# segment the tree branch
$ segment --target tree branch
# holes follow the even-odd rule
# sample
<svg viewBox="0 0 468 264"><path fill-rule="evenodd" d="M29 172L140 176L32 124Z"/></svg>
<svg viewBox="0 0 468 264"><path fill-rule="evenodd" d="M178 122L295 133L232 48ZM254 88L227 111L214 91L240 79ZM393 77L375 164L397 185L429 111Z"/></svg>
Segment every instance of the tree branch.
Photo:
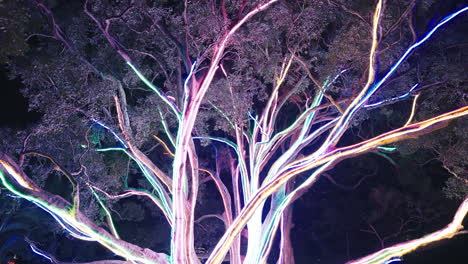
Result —
<svg viewBox="0 0 468 264"><path fill-rule="evenodd" d="M131 137L128 131L129 127L126 124L122 110L120 102L117 96L114 96L114 99L118 115L119 125L126 140L128 146L133 155L147 167L166 185L169 190L171 190L172 182L171 178L161 170L142 152L135 146Z"/></svg>
<svg viewBox="0 0 468 264"><path fill-rule="evenodd" d="M283 168L274 179L267 184L263 186L252 197L249 203L246 205L230 227L219 241L207 262L208 264L220 263L234 239L234 237L238 235L254 213L265 200L280 189L285 184L297 175L301 173L320 166L332 166L341 160L353 157L372 150L379 146L410 138L414 138L447 125L449 121L462 116L468 115L468 106L466 106L445 114L382 134L376 137L354 145L335 149L318 157L313 153L301 159L296 160Z"/></svg>
<svg viewBox="0 0 468 264"><path fill-rule="evenodd" d="M130 260L136 261L147 264L164 264L168 263L167 259L165 254L153 252L152 250L134 245L116 238L105 230L94 223L78 210L71 214L71 204L60 196L54 195L43 190L33 183L31 179L22 171L14 160L4 153L0 153L0 179L3 185L11 192L37 205L49 213L73 235L78 238L96 241L116 254Z"/></svg>
<svg viewBox="0 0 468 264"><path fill-rule="evenodd" d="M418 248L443 239L451 238L456 235L457 235L460 230L463 229L463 221L468 212L468 195L461 204L455 214L453 218L452 222L442 229L427 235L421 238L412 240L391 246L381 250L368 256L364 257L360 259L347 262L349 264L359 264L380 263L393 257L400 257L413 251Z"/></svg>

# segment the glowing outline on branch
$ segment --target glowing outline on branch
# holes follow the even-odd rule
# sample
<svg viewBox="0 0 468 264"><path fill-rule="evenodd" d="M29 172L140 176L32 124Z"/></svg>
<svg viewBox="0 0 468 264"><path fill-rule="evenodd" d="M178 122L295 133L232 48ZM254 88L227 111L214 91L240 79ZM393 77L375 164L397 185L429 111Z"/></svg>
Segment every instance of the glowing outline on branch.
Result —
<svg viewBox="0 0 468 264"><path fill-rule="evenodd" d="M348 116L345 119L342 126L337 130L335 134L330 141L333 142L342 132L342 130L346 128L348 123L353 116L355 112L359 110L361 107L382 85L396 70L405 59L409 56L412 51L422 44L427 40L442 26L457 16L468 10L468 6L458 11L451 14L447 16L443 19L433 28L420 40L409 47L403 55L391 66L390 70L386 73L382 79L373 85L373 86L367 93L350 112Z"/></svg>

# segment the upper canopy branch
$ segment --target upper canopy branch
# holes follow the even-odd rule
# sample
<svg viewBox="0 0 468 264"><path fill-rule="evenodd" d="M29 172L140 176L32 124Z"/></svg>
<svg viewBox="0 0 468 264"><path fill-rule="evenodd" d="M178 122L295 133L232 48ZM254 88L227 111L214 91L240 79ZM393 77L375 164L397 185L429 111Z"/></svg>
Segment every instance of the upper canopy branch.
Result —
<svg viewBox="0 0 468 264"><path fill-rule="evenodd" d="M124 113L123 113L119 98L116 96L114 96L114 101L116 106L119 124L120 127L128 145L130 151L132 152L136 159L140 161L147 167L166 185L169 190L171 190L172 182L171 178L165 173L161 170L142 152L135 146L131 137L128 132L129 128L126 124L124 117Z"/></svg>

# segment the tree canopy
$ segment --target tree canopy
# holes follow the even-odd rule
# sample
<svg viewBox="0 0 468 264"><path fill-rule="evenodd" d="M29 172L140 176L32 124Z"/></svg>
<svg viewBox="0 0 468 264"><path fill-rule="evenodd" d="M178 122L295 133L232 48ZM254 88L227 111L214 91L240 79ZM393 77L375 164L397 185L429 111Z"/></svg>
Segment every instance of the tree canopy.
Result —
<svg viewBox="0 0 468 264"><path fill-rule="evenodd" d="M62 228L46 213L30 221L34 207L1 188L0 219L0 241L7 241L16 232L42 244L42 249L65 262L94 260L95 254L126 257L118 247L124 245L133 253L148 247L153 258L161 261L180 245L171 244L171 226L185 225L194 243L180 250L205 262L229 227L262 190L298 167L300 171L264 201L263 209L254 213L260 222L266 223L280 214L283 220L261 230L266 242L257 259L271 263L293 263L294 255L297 263L343 263L396 243L418 238L449 223L460 201L468 196L467 151L467 121L465 116L467 103L467 14L461 14L434 33L429 40L416 47L385 82L379 83L407 51L450 14L463 8L462 1L422 1L408 0L380 1L369 0L191 1L170 1L94 0L76 1L0 0L1 32L0 62L9 79L21 82L19 90L36 117L20 126L0 125L0 151L5 157L0 170L6 172L9 164L35 182L25 193L51 202L45 192L58 196L77 219L113 238L106 246L110 251L65 238ZM231 262L240 264L240 256L255 259L249 251L256 238L253 219L236 238L230 252ZM359 147L380 137L379 143L357 153L369 153L340 162L326 160L327 155L348 151L347 146ZM323 156L330 168L306 167L313 155ZM378 87L367 99L358 100L363 87ZM290 194L298 202L287 210L281 207ZM321 177L314 186L303 187L312 173ZM48 228L31 233L26 226L36 226L38 221ZM52 234L59 236L62 246L46 238ZM15 248L0 248L0 258ZM364 105L354 113L355 100ZM391 130L401 136L384 138ZM271 250L272 245L294 251ZM172 230L172 242L177 240L178 231ZM334 122L347 124L342 132ZM435 120L430 126L422 128L427 120ZM33 261L32 255L24 253L22 257ZM123 199L128 192L139 195ZM69 248L78 244L78 254ZM239 252L239 259L233 262L235 252ZM182 216L192 217L183 224ZM309 243L316 249L307 252ZM264 233L273 229L271 237Z"/></svg>

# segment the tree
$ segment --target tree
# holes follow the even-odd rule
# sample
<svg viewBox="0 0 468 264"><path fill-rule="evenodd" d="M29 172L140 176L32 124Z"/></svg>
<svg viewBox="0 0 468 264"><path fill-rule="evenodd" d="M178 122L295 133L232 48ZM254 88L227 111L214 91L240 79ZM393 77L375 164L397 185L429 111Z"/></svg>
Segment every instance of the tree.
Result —
<svg viewBox="0 0 468 264"><path fill-rule="evenodd" d="M1 7L6 17L20 6L21 30L13 34L16 24L4 27L22 45L2 47L1 54L12 76L20 76L26 87L21 91L29 100L30 108L43 114L39 123L17 134L20 139L4 137L0 157L0 175L2 184L10 193L33 203L48 213L72 236L78 239L95 241L127 261L134 263L220 263L228 257L230 263L267 263L275 246L277 263L295 263L290 233L293 223L291 204L300 197L323 175L333 179L327 172L341 161L369 152L393 151L393 144L401 140L412 139L447 126L456 135L463 123L448 124L453 120L468 115L468 107L463 94L466 84L461 61L447 62L416 53L468 10L466 6L453 11L424 31L414 24L413 12L429 13L427 3L417 6L415 1L399 1L384 6L384 1L355 1L350 8L347 1L202 1L173 3L169 1L89 1L79 2L55 1L5 1ZM171 230L170 250L158 249L154 251L122 239L113 219L120 212L124 220L144 219L144 204L162 212L153 216L165 219L167 228ZM378 263L404 255L426 244L453 236L459 232L468 209L468 198L458 192L464 199L450 224L439 231L389 247L351 263ZM466 184L462 158L445 154L440 157L461 183ZM398 124L398 128L383 130L386 126L374 125L368 134L345 138L346 131L365 130L376 115L387 122ZM453 102L449 107L442 102L428 103L434 86L457 91L448 93L446 99ZM414 98L408 118L395 117L395 103ZM211 218L219 219L223 226L214 223L212 232L195 233L195 223ZM218 203L211 202L201 214L199 210L214 190L219 193ZM214 247L207 254L195 250L200 241ZM116 201L134 195L146 200L122 204ZM452 66L451 74L440 74L434 69ZM458 51L443 51L448 60L459 55ZM436 151L441 154L450 144L440 144ZM48 259L61 263L49 253L39 251ZM462 133L448 138L463 141ZM422 107L417 103L420 96L426 97ZM415 112L420 106L423 111L415 119ZM39 252L38 246L30 240L29 245ZM47 186L52 176L60 178ZM376 196L383 196L384 191L376 190ZM102 263L118 263L111 259Z"/></svg>

